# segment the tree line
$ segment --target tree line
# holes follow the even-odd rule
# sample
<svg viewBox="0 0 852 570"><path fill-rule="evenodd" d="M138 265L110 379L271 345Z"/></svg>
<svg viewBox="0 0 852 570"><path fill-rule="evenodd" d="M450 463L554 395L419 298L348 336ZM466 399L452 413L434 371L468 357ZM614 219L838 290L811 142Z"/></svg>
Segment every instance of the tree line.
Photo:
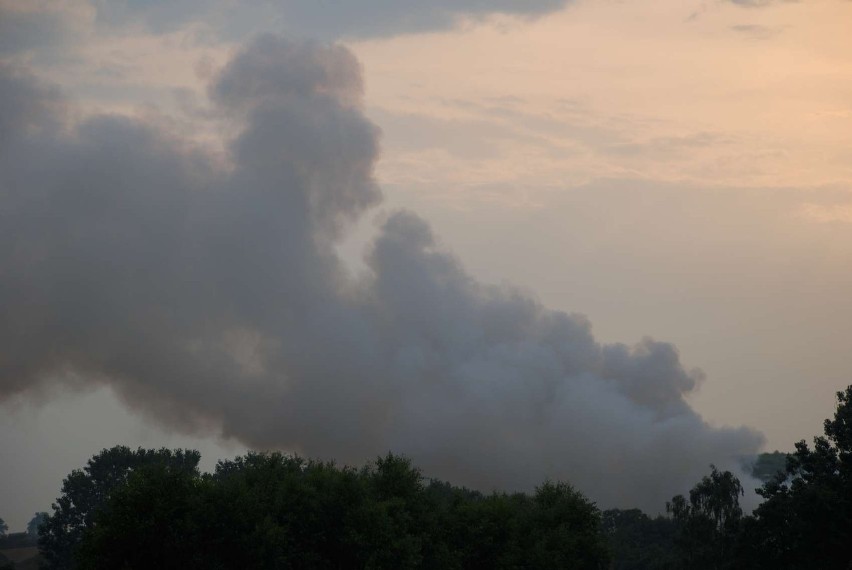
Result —
<svg viewBox="0 0 852 570"><path fill-rule="evenodd" d="M562 566L606 568L608 549L599 530L599 510L577 491L564 483L545 483L531 495L498 493L487 495L424 478L408 459L390 454L360 469L275 453L252 453L218 464L213 474L199 474L197 451L133 450L119 447L102 452L66 480L52 516L42 527L41 550L50 568L456 568L508 568ZM91 508L106 496L103 506Z"/></svg>
<svg viewBox="0 0 852 570"><path fill-rule="evenodd" d="M218 463L213 474L200 474L198 451L117 447L103 451L66 477L52 513L39 520L39 546L46 569L221 568L559 568L637 570L684 569L709 570L814 568L848 570L852 561L852 385L839 394L835 418L824 421L824 436L815 438L812 446L801 440L791 455L776 454L761 466L766 483L757 491L764 499L752 514L744 514L739 503L744 488L733 474L713 468L686 496L677 495L667 504L666 515L651 517L637 509L604 511L565 482L545 482L532 493L484 493L425 478L407 458L389 454L359 469L277 453L253 453Z"/></svg>
<svg viewBox="0 0 852 570"><path fill-rule="evenodd" d="M833 418L824 420L824 436L814 438L812 446L803 440L795 444L795 452L789 455L771 454L758 467L757 474L766 481L756 492L764 499L750 515L744 515L739 505L743 490L739 480L729 472L719 472L715 468L691 490L688 497L676 495L667 506L668 517L651 518L639 511L607 511L603 513L603 531L607 535L614 561L612 567L618 570L798 570L802 569L845 570L852 568L852 418L852 385L837 394L837 407Z"/></svg>

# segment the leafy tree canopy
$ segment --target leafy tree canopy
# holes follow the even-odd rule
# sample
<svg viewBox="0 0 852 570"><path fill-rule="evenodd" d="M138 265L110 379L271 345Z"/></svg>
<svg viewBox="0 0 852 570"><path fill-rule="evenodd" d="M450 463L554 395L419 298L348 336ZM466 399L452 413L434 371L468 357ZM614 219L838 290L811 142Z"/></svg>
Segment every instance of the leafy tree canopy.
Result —
<svg viewBox="0 0 852 570"><path fill-rule="evenodd" d="M667 506L667 510L672 516L677 528L675 544L680 566L697 570L727 568L736 539L743 514L738 499L745 493L740 482L730 471L719 472L715 466L711 466L711 474L705 477L690 491L688 500L681 495L675 496Z"/></svg>
<svg viewBox="0 0 852 570"><path fill-rule="evenodd" d="M75 568L74 556L85 530L91 528L96 515L108 500L115 489L124 485L134 471L146 466L158 466L189 475L197 475L200 455L197 451L159 449L161 450L131 449L125 446L116 446L102 451L90 459L84 468L72 471L63 481L60 495L52 506L53 511L39 527L39 546L48 568L59 569Z"/></svg>
<svg viewBox="0 0 852 570"><path fill-rule="evenodd" d="M231 461L221 461L211 476L158 464L137 469L115 490L84 531L76 560L80 567L96 569L173 567L188 568L441 568L550 568L607 569L608 552L600 530L600 515L594 504L565 483L545 483L532 495L482 494L424 478L408 459L390 454L358 469L274 453L250 453Z"/></svg>
<svg viewBox="0 0 852 570"><path fill-rule="evenodd" d="M852 534L852 385L837 394L837 406L834 417L824 421L824 436L814 438L812 448L803 440L796 444L796 450L787 460L785 470L757 491L765 500L755 511L754 518L746 521L738 557L742 562L742 567L783 569L812 568L847 570L852 564L852 549L849 545Z"/></svg>
<svg viewBox="0 0 852 570"><path fill-rule="evenodd" d="M776 451L768 453L762 453L757 456L751 468L751 473L753 477L765 483L775 479L779 473L785 473L788 454L776 450Z"/></svg>
<svg viewBox="0 0 852 570"><path fill-rule="evenodd" d="M621 510L613 509L602 512L602 530L607 539L613 559L612 570L678 570L679 566L674 548L675 534L678 527L671 518L660 516L652 518L638 509Z"/></svg>

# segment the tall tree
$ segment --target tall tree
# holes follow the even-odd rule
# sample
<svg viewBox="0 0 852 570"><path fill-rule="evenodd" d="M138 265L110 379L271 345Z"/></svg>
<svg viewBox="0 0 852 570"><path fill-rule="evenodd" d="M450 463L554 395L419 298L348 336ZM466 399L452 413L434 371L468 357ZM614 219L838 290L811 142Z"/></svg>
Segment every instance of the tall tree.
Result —
<svg viewBox="0 0 852 570"><path fill-rule="evenodd" d="M0 518L0 537L5 537L8 530L8 526L2 518Z"/></svg>
<svg viewBox="0 0 852 570"><path fill-rule="evenodd" d="M852 385L837 394L837 408L833 419L826 419L824 423L824 436L814 438L812 449L804 440L796 443L796 451L788 458L785 471L757 491L765 500L755 511L755 517L747 521L740 541L739 556L743 567L783 569L812 568L845 570L852 565L852 549L848 546L852 535Z"/></svg>
<svg viewBox="0 0 852 570"><path fill-rule="evenodd" d="M676 524L670 517L658 516L653 519L638 509L621 510L613 509L603 512L602 521L603 532L607 539L613 559L612 570L678 570L680 567L677 560L674 545L675 533L677 529Z"/></svg>
<svg viewBox="0 0 852 570"><path fill-rule="evenodd" d="M680 564L684 567L696 570L716 570L730 567L733 547L740 528L743 513L739 503L739 498L744 492L740 481L729 471L719 472L715 466L711 466L711 474L705 477L690 491L688 499L681 495L675 496L667 505L667 510L672 516L677 526L675 545L681 559Z"/></svg>
<svg viewBox="0 0 852 570"><path fill-rule="evenodd" d="M113 490L106 507L94 514L94 524L83 532L82 539L74 554L77 567L93 570L103 569L162 568L202 569L229 568L222 562L216 542L228 532L225 528L216 531L217 525L221 525L221 514L204 509L204 505L209 502L209 483L198 475L162 464L142 466L129 475L126 482ZM253 567L248 564L240 567Z"/></svg>
<svg viewBox="0 0 852 570"><path fill-rule="evenodd" d="M147 450L140 448L134 451L124 445L103 450L90 459L84 468L72 471L63 481L61 494L52 506L53 511L39 528L39 547L49 569L75 569L75 553L85 530L92 527L95 515L109 498L114 489L124 484L131 473L144 466L157 465L166 465L175 470L197 474L200 455L197 451L185 450Z"/></svg>
<svg viewBox="0 0 852 570"><path fill-rule="evenodd" d="M533 507L530 518L522 528L528 529L529 533L525 541L530 544L528 551L528 567L537 568L572 568L594 570L607 568L609 561L608 548L600 530L601 515L596 505L571 486L565 483L546 482L537 488L533 498ZM519 561L519 566L525 565L523 561Z"/></svg>

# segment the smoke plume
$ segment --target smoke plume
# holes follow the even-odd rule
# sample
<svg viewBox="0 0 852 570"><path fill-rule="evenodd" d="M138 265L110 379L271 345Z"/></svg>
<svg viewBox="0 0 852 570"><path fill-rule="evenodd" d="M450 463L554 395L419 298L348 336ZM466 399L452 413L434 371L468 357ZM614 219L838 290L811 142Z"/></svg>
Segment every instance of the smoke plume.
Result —
<svg viewBox="0 0 852 570"><path fill-rule="evenodd" d="M359 64L344 47L292 42L268 36L251 43L225 66L210 86L210 100L227 123L238 126L223 161L145 121L116 116L97 116L73 123L58 92L8 64L0 72L0 400L47 390L59 381L110 385L127 405L179 430L224 435L256 448L278 448L356 464L388 450L407 454L428 474L479 488L529 489L546 478L566 479L604 505L638 506L657 511L666 499L692 485L713 463L734 468L737 455L755 452L763 438L750 429L712 429L683 399L701 381L701 372L685 370L673 345L645 339L632 346L598 344L585 317L550 310L520 291L477 283L451 254L437 246L428 223L409 211L389 215L367 254L364 274L352 275L334 249L352 224L381 202L372 172L378 156L378 130L362 114Z"/></svg>

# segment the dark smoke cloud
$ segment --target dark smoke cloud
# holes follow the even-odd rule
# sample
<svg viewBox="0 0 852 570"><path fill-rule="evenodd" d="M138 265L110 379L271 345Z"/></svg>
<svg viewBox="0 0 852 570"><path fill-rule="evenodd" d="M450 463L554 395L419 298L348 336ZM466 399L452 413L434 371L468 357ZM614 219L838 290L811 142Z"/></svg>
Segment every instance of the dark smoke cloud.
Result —
<svg viewBox="0 0 852 570"><path fill-rule="evenodd" d="M55 94L18 70L0 66L0 305L0 400L26 395L70 381L110 385L129 406L180 430L222 434L258 448L279 448L356 463L389 450L407 453L429 474L476 487L529 488L546 477L568 479L603 504L659 509L667 497L692 485L711 463L735 468L737 455L756 452L763 438L753 430L710 428L683 399L701 380L701 372L685 370L673 345L645 339L634 346L598 344L585 317L548 310L526 293L476 282L454 257L437 245L427 222L407 211L388 215L367 256L364 275L351 275L334 251L349 226L381 201L372 173L378 154L378 130L362 115L359 64L345 48L262 37L238 54L210 85L211 102L239 131L229 142L229 160L219 161L147 123L115 116L97 116L73 125Z"/></svg>

